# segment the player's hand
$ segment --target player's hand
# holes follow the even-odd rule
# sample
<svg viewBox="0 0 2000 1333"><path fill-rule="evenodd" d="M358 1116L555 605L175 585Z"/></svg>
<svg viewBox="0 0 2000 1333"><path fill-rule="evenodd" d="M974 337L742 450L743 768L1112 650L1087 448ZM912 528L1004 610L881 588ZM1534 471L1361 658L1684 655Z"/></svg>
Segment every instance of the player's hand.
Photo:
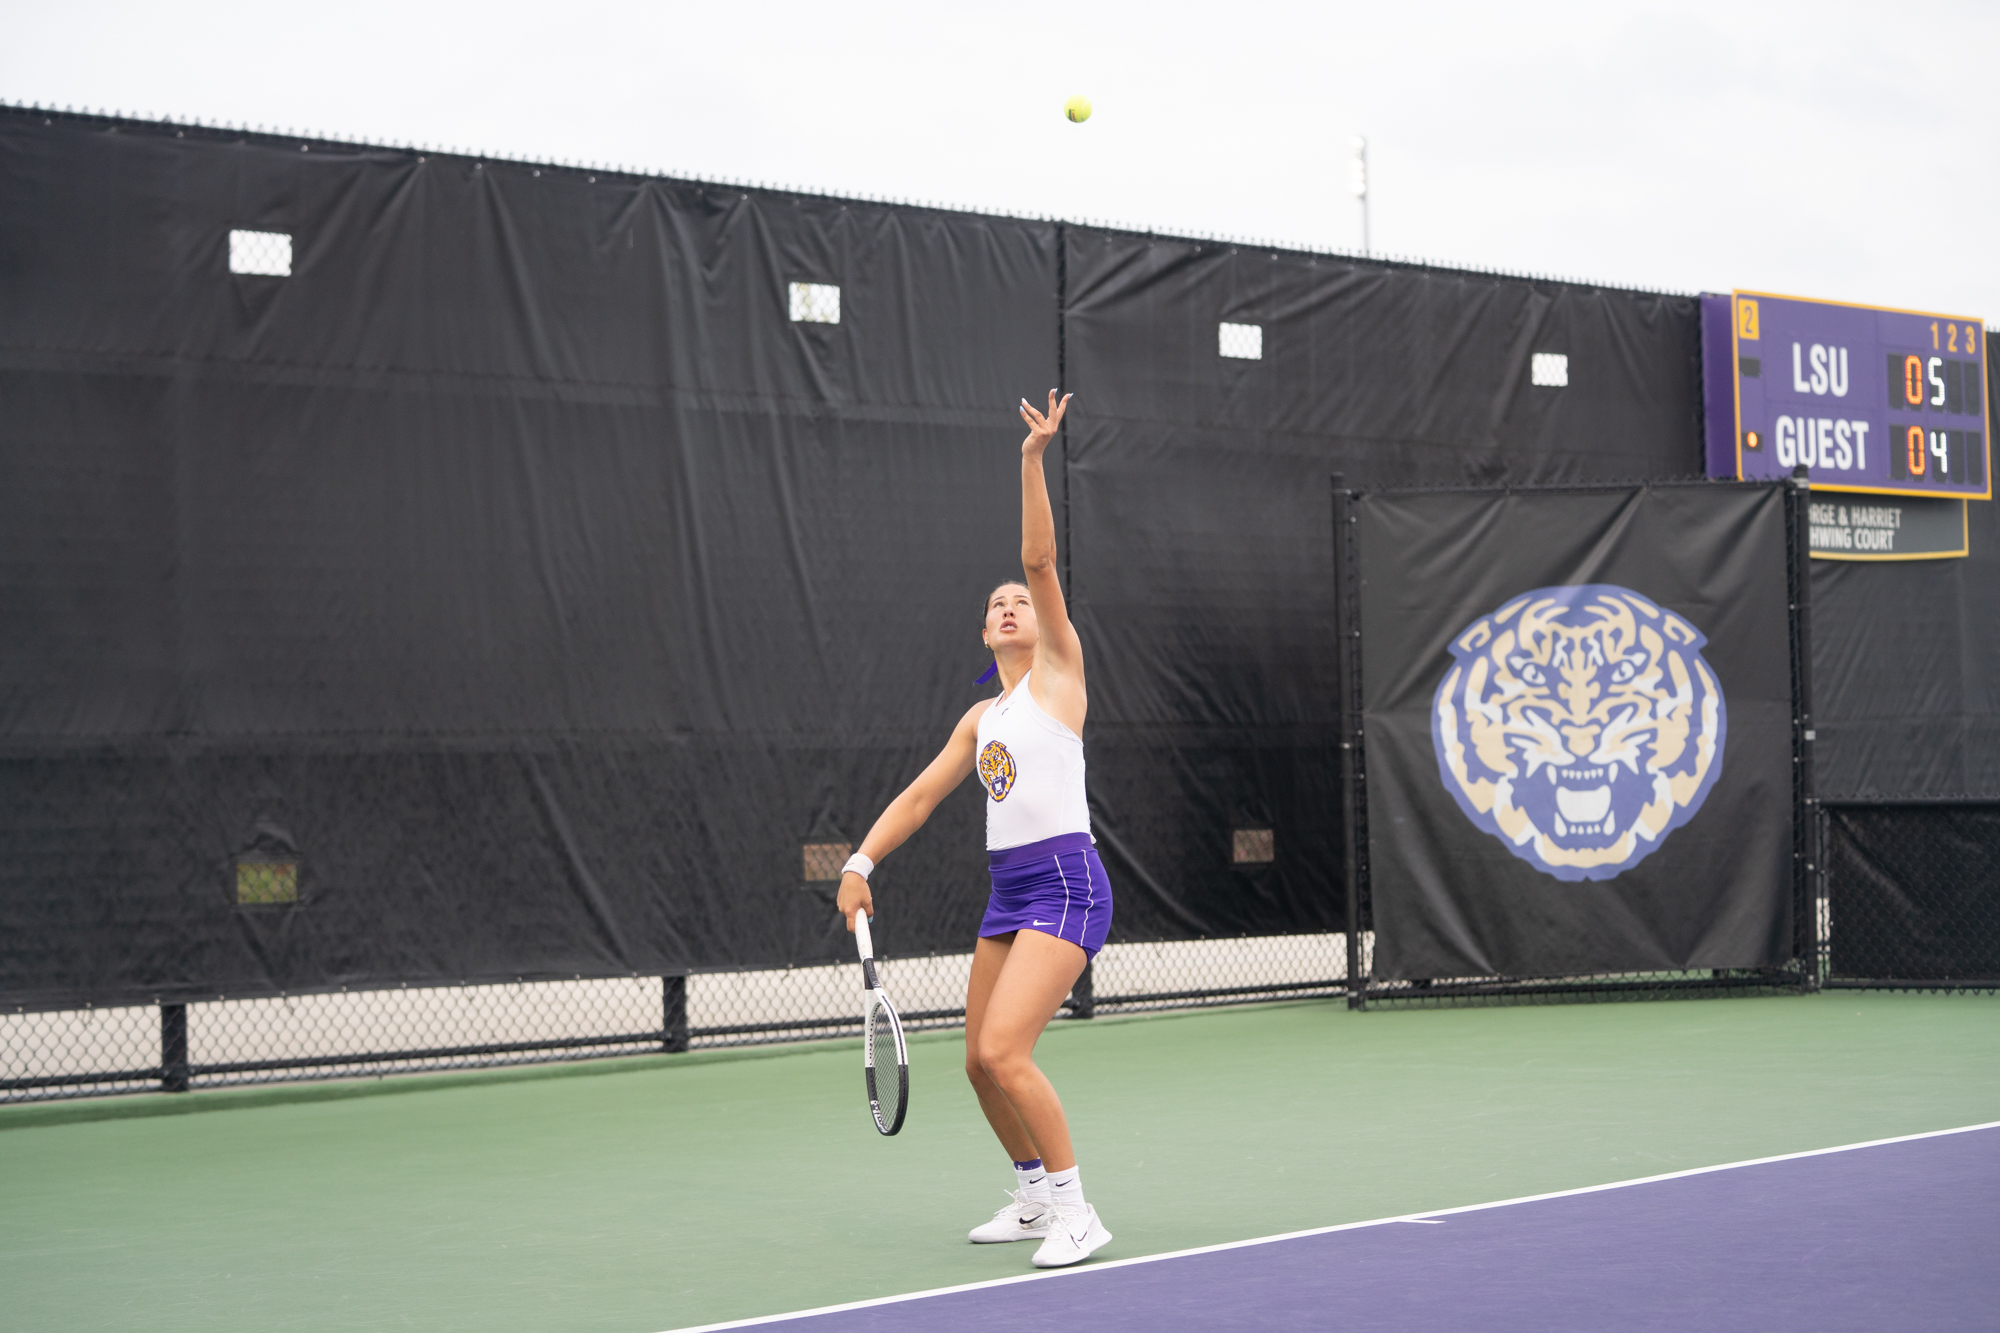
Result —
<svg viewBox="0 0 2000 1333"><path fill-rule="evenodd" d="M845 918L847 929L851 934L854 930L855 911L865 911L871 919L875 916L869 882L853 870L843 874L837 898L837 908Z"/></svg>
<svg viewBox="0 0 2000 1333"><path fill-rule="evenodd" d="M1020 404L1020 414L1029 427L1030 432L1022 446L1023 457L1039 457L1056 434L1071 396L1066 394L1058 401L1056 390L1050 389L1048 397L1049 407L1046 414L1033 407L1024 398Z"/></svg>

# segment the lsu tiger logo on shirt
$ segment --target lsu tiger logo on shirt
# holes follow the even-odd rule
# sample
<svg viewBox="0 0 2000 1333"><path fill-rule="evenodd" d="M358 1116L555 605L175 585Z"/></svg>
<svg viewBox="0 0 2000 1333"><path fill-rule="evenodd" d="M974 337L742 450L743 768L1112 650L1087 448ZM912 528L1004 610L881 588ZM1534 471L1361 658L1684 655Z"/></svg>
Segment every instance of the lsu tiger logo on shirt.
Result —
<svg viewBox="0 0 2000 1333"><path fill-rule="evenodd" d="M1713 670L1701 654L1707 638L1683 618L1625 587L1592 584L1537 589L1514 598L1457 634L1449 647L1454 661L1434 695L1430 725L1442 781L1472 823L1502 840L1514 855L1561 881L1609 880L1641 860L1698 811L1721 771L1727 724L1725 698Z"/></svg>
<svg viewBox="0 0 2000 1333"><path fill-rule="evenodd" d="M1017 773L1014 758L1001 741L993 740L984 747L977 760L977 771L991 798L996 802L1004 800L1014 784Z"/></svg>

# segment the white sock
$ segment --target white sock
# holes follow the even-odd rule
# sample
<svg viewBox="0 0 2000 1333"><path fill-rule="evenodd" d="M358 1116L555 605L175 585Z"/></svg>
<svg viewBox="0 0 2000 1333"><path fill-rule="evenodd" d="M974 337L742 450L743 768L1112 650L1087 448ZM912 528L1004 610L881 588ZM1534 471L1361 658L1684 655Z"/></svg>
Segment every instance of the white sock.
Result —
<svg viewBox="0 0 2000 1333"><path fill-rule="evenodd" d="M1052 1205L1080 1214L1085 1211L1086 1205L1080 1181L1080 1167L1074 1166L1061 1171L1048 1171L1046 1177L1046 1184L1049 1191L1049 1199Z"/></svg>
<svg viewBox="0 0 2000 1333"><path fill-rule="evenodd" d="M1028 1161L1013 1163L1017 1178L1017 1186L1023 1201L1047 1206L1049 1202L1048 1176L1039 1157Z"/></svg>

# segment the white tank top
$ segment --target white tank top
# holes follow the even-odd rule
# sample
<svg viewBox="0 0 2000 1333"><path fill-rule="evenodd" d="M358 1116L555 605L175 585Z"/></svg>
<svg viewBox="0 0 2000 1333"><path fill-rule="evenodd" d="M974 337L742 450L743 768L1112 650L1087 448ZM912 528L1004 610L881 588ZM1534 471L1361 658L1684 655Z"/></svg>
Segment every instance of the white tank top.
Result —
<svg viewBox="0 0 2000 1333"><path fill-rule="evenodd" d="M1085 761L1082 740L1064 724L1047 714L1033 699L1027 674L982 714L977 725L976 773L987 793L986 844L990 852L1016 847L1065 834L1091 831L1085 787Z"/></svg>

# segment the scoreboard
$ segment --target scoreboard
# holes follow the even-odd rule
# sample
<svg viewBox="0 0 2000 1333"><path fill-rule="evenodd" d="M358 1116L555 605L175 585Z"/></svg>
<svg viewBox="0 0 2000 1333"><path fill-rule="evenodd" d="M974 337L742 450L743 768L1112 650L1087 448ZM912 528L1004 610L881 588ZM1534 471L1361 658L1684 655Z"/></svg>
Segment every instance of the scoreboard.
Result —
<svg viewBox="0 0 2000 1333"><path fill-rule="evenodd" d="M1808 468L1812 489L1938 498L1992 498L1985 328L1978 318L1906 311L1741 291L1702 298L1708 474L1757 481L1788 477L1799 464Z"/></svg>

